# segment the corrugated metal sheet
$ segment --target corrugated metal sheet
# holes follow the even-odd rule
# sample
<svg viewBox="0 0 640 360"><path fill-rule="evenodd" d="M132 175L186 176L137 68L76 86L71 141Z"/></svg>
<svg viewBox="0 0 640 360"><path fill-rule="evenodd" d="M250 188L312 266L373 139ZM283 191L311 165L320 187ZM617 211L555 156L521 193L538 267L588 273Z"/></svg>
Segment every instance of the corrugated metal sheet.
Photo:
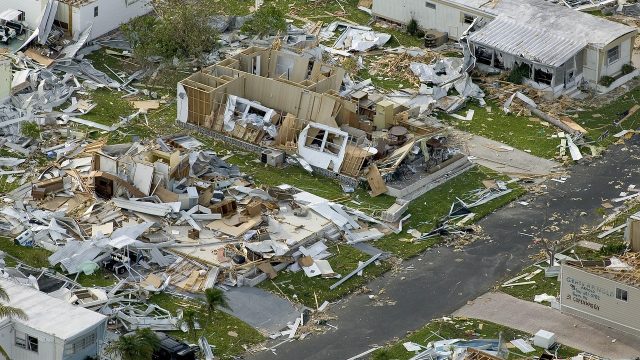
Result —
<svg viewBox="0 0 640 360"><path fill-rule="evenodd" d="M583 42L579 42L561 37L550 33L542 28L534 28L526 25L520 24L509 18L500 16L481 29L473 33L469 36L469 40L473 43L483 46L489 47L506 53L518 56L531 61L553 67L559 67L569 59L584 48L587 44Z"/></svg>

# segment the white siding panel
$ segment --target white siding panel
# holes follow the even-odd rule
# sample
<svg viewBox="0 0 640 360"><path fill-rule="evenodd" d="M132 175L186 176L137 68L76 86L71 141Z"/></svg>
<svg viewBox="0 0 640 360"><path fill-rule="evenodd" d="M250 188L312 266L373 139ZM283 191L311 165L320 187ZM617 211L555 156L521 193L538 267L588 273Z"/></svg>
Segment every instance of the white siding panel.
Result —
<svg viewBox="0 0 640 360"><path fill-rule="evenodd" d="M563 265L561 275L561 310L565 312L597 322L636 335L640 335L640 289L616 282L574 267ZM616 288L628 291L628 301L616 300Z"/></svg>
<svg viewBox="0 0 640 360"><path fill-rule="evenodd" d="M139 0L135 2L132 0L97 0L80 8L77 14L74 11L74 32L81 32L88 28L93 23L92 33L89 40L94 39L116 29L121 25L136 17L149 13L152 9L149 5L150 0ZM94 8L98 6L98 16L94 17Z"/></svg>
<svg viewBox="0 0 640 360"><path fill-rule="evenodd" d="M463 22L463 16L465 12L456 7L442 3L437 0L374 0L372 9L373 15L404 24L407 24L412 18L416 19L420 28L425 29L435 29L439 31L449 33L449 37L457 40L470 25ZM435 4L436 9L427 6L427 2Z"/></svg>

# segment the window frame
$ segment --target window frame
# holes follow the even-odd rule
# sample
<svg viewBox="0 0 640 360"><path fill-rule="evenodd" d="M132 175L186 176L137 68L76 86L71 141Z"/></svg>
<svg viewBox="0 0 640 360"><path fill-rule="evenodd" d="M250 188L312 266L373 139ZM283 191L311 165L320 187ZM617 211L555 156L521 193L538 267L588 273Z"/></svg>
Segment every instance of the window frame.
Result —
<svg viewBox="0 0 640 360"><path fill-rule="evenodd" d="M68 355L73 355L80 352L85 349L97 344L97 335L94 330L94 332L85 335L70 342L65 344L64 354Z"/></svg>
<svg viewBox="0 0 640 360"><path fill-rule="evenodd" d="M616 287L616 293L615 295L616 299L621 301L628 302L628 291L624 289Z"/></svg>
<svg viewBox="0 0 640 360"><path fill-rule="evenodd" d="M620 51L620 44L616 46L611 48L607 50L606 54L607 58L607 64L610 65L615 63L620 60L621 56ZM615 52L615 59L612 60L612 56L610 55Z"/></svg>
<svg viewBox="0 0 640 360"><path fill-rule="evenodd" d="M425 1L425 6L430 9L436 10L436 4L429 1Z"/></svg>
<svg viewBox="0 0 640 360"><path fill-rule="evenodd" d="M463 13L461 13L462 17L462 23L465 24L469 24L469 25L473 23L477 17L471 14Z"/></svg>
<svg viewBox="0 0 640 360"><path fill-rule="evenodd" d="M15 346L19 347L19 348L37 353L39 352L39 341L37 337L33 336L21 331L15 330L14 333L14 342Z"/></svg>

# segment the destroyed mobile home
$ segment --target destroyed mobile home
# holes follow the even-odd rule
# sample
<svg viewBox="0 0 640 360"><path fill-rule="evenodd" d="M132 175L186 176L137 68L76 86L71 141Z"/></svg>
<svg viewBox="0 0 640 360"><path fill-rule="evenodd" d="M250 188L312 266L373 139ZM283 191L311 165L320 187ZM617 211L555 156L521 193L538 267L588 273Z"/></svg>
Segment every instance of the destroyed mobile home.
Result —
<svg viewBox="0 0 640 360"><path fill-rule="evenodd" d="M156 292L171 285L189 292L198 292L218 284L231 286L254 285L288 266L292 271L303 270L309 276L337 277L326 258L331 255L324 241L345 239L351 243L379 238L390 231L391 226L362 213L286 185L265 190L254 187L236 167L227 164L213 153L194 149L199 143L194 139L186 137L158 139L158 144L132 144L106 145L102 142L80 144L64 153L60 161L46 170L32 183L27 183L7 195L11 203L1 210L3 234L15 238L15 242L23 246L38 246L52 251L49 261L52 266L60 266L68 275L91 274L99 268L140 281L143 288Z"/></svg>
<svg viewBox="0 0 640 360"><path fill-rule="evenodd" d="M469 167L469 162L456 148L447 146L447 137L440 128L431 127L414 117L416 107L406 107L373 94L344 85L345 70L329 65L311 56L260 48L248 48L240 53L190 76L178 84L178 123L184 127L197 130L227 142L261 154L264 162L274 166L282 166L288 161L297 162L309 171L335 178L353 187L357 186L362 178L367 180L373 196L385 193L398 197L415 197L429 189L429 184L461 172Z"/></svg>

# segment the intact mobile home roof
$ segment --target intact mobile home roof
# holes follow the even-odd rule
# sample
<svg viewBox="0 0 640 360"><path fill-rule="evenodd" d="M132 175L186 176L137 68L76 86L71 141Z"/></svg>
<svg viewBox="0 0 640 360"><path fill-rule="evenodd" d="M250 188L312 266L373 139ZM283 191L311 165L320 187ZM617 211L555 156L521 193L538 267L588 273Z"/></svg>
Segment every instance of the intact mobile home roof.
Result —
<svg viewBox="0 0 640 360"><path fill-rule="evenodd" d="M90 310L72 305L63 300L52 297L33 288L26 286L4 279L0 279L0 284L6 291L10 298L8 305L14 307L21 309L27 314L29 320L16 320L16 321L36 330L55 336L61 339L69 339L83 332L87 329L97 325L105 321L106 317Z"/></svg>
<svg viewBox="0 0 640 360"><path fill-rule="evenodd" d="M443 2L448 2L471 8L475 8L493 16L507 16L521 24L543 30L549 34L581 43L590 44L600 49L621 36L637 31L634 28L572 9L562 5L543 0L495 0L491 1L473 0L444 0Z"/></svg>
<svg viewBox="0 0 640 360"><path fill-rule="evenodd" d="M506 53L516 55L531 61L555 67L559 67L578 52L586 46L586 43L567 39L548 33L546 30L525 25L503 16L500 16L481 29L471 34L468 38L471 42L493 48Z"/></svg>

